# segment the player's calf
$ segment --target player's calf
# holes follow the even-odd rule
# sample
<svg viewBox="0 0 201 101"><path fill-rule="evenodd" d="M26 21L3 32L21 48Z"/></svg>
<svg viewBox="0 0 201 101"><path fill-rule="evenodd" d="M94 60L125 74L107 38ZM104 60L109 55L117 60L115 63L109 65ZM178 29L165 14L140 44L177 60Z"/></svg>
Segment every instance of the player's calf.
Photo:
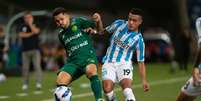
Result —
<svg viewBox="0 0 201 101"><path fill-rule="evenodd" d="M123 91L124 96L126 97L126 101L136 101L135 97L131 88L125 88Z"/></svg>
<svg viewBox="0 0 201 101"><path fill-rule="evenodd" d="M105 94L105 95L107 99L107 101L117 101L116 96L114 93L114 91L112 91L110 92Z"/></svg>

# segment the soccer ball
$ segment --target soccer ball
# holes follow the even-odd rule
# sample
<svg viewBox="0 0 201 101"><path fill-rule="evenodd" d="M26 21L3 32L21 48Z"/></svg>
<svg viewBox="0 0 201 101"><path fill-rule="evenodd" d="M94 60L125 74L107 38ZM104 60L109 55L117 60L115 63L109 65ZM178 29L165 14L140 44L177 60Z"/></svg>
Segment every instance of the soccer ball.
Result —
<svg viewBox="0 0 201 101"><path fill-rule="evenodd" d="M55 99L57 101L71 101L72 93L70 88L65 86L59 86L61 87L57 87L54 93Z"/></svg>

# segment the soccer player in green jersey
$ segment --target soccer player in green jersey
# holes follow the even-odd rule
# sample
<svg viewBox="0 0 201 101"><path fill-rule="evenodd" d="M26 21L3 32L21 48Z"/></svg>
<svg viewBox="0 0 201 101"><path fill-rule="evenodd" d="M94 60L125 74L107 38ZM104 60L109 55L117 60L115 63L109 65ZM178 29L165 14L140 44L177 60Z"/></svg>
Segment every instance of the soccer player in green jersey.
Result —
<svg viewBox="0 0 201 101"><path fill-rule="evenodd" d="M53 12L53 17L56 24L61 30L58 36L60 41L63 45L66 51L67 55L67 63L61 68L59 73L58 74L56 81L58 87L64 86L68 86L72 81L77 79L83 75L85 74L90 81L91 85L91 88L94 94L96 101L103 101L102 96L102 92L101 83L98 76L97 71L97 60L95 51L91 40L88 34L89 34L88 31L94 31L89 29L91 29L95 27L96 23L91 20L88 20L84 18L80 17L76 18L72 18L68 13L66 9L62 8L58 7L60 8L56 8ZM54 92L57 93L61 93L59 92Z"/></svg>

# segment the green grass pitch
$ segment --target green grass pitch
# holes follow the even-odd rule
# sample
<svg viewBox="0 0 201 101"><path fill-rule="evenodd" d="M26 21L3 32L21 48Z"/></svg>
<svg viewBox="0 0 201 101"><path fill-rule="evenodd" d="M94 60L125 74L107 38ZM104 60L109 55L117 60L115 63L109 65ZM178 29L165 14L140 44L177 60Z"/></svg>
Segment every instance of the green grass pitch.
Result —
<svg viewBox="0 0 201 101"><path fill-rule="evenodd" d="M175 101L179 91L181 87L191 75L192 66L190 64L188 72L185 72L177 70L174 75L169 72L170 66L169 64L162 64L156 63L158 64L148 64L146 65L147 69L147 78L150 84L150 91L146 93L143 92L142 86L141 84L138 70L137 65L134 65L134 77L133 88L137 101ZM30 79L29 90L25 92L24 93L21 89L21 77L8 77L6 81L1 83L0 84L0 101L54 101L53 94L53 89L55 88L55 84L56 72L45 71L44 74L43 83L43 87L40 92L36 92L35 85L35 78L34 73L31 73ZM79 79L71 84L73 95L73 101L94 101L94 98L91 91L89 81L86 77L87 76L83 76L83 77ZM116 84L115 91L118 97L118 101L124 101L120 87ZM197 101L201 101L201 97L200 97L195 100Z"/></svg>

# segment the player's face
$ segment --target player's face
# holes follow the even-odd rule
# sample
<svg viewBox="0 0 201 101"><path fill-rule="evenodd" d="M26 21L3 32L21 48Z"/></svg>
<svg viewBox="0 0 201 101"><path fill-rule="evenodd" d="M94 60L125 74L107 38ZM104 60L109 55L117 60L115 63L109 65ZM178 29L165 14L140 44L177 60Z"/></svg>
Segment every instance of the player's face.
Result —
<svg viewBox="0 0 201 101"><path fill-rule="evenodd" d="M33 16L30 14L28 14L24 16L24 20L26 24L32 24L33 22Z"/></svg>
<svg viewBox="0 0 201 101"><path fill-rule="evenodd" d="M131 31L137 31L138 29L138 28L142 22L142 17L140 15L136 15L129 13L128 20L128 29Z"/></svg>
<svg viewBox="0 0 201 101"><path fill-rule="evenodd" d="M58 27L67 28L68 27L70 23L70 19L69 15L62 13L59 14L55 16L54 15L54 20L56 24Z"/></svg>

